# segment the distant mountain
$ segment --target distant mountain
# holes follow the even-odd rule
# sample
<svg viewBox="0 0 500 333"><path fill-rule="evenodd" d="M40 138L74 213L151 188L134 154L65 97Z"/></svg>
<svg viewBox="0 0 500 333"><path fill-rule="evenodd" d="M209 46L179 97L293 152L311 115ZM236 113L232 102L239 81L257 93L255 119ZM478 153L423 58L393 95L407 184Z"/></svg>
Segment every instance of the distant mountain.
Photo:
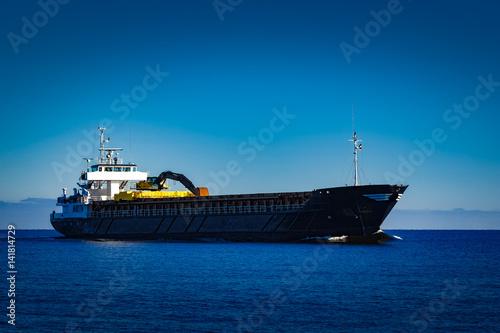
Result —
<svg viewBox="0 0 500 333"><path fill-rule="evenodd" d="M0 229L7 229L9 224L13 224L18 229L52 229L50 222L50 213L56 209L56 199L31 198L27 198L18 203L4 202L0 200Z"/></svg>
<svg viewBox="0 0 500 333"><path fill-rule="evenodd" d="M469 210L457 209L449 211L441 210L402 210L394 209L381 227L385 230L396 229L500 229L500 211L491 211ZM14 224L17 229L52 229L49 218L50 213L55 210L60 211L56 209L56 199L31 198L27 198L18 203L0 202L0 229L7 229L8 224Z"/></svg>

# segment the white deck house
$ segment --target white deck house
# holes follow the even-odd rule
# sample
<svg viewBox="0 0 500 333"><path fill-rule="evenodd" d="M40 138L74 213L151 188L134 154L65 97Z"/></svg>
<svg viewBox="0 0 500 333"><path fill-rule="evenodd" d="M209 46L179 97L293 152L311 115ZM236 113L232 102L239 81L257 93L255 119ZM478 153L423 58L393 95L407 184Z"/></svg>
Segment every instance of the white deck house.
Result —
<svg viewBox="0 0 500 333"><path fill-rule="evenodd" d="M96 165L89 166L89 162L93 159L87 159L87 170L83 172L80 178L83 182L77 184L81 187L81 192L74 187L74 196L66 196L66 189L63 189L63 196L59 197L57 206L62 206L62 214L55 214L56 217L87 217L88 207L92 201L98 201L113 200L115 195L125 188L129 181L143 181L147 180L148 172L141 172L137 170L137 165L132 163L124 164L122 159L118 157L117 151L121 151L123 148L108 148L104 147L105 143L109 142L109 139L104 140L104 134L105 128L99 126L98 130L101 131L100 138L100 156Z"/></svg>

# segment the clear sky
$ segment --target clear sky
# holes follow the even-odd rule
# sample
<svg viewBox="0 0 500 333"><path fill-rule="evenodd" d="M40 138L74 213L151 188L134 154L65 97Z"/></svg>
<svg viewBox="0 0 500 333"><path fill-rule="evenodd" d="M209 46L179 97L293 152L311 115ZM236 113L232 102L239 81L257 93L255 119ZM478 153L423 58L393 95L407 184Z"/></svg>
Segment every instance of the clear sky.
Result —
<svg viewBox="0 0 500 333"><path fill-rule="evenodd" d="M193 1L66 1L5 1L0 15L1 53L0 102L3 128L1 132L0 201L15 202L28 198L56 198L64 187L72 189L85 165L82 158L89 156L87 149L97 147L97 126L107 123L112 146L124 147L123 157L155 176L166 169L186 174L198 186L208 185L214 193L240 193L311 190L319 187L344 186L353 153L347 141L352 135L351 109L354 104L356 130L364 146L359 161L370 183L402 183L411 185L397 207L401 209L440 209L497 210L500 206L500 154L498 130L500 122L500 5L492 1L293 1L247 0Z"/></svg>

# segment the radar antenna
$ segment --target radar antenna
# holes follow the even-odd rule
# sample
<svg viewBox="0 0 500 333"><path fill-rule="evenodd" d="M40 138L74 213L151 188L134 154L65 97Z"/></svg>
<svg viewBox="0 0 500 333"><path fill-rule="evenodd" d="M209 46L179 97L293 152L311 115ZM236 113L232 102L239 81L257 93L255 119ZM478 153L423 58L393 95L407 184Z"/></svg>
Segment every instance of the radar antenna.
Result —
<svg viewBox="0 0 500 333"><path fill-rule="evenodd" d="M109 142L110 140L109 138L105 140L104 137L104 131L107 129L103 127L98 127L97 131L98 130L101 131L100 138L100 146L99 151L101 152L100 154L100 158L99 163L103 163L112 164L113 159L116 162L113 164L117 164L118 158L118 157L113 158L113 155L115 151L120 151L124 149L120 148L104 148L104 144ZM104 153L107 152L107 154Z"/></svg>

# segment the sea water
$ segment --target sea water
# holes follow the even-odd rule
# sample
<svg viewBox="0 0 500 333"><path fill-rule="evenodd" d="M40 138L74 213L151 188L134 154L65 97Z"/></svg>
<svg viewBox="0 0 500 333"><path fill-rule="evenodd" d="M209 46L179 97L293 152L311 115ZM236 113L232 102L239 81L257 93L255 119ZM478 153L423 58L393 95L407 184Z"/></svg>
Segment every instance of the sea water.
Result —
<svg viewBox="0 0 500 333"><path fill-rule="evenodd" d="M378 245L346 244L344 238L333 239L327 244L284 244L213 242L175 242L97 241L61 239L57 232L49 230L15 230L15 297L8 296L11 285L9 279L7 231L1 231L2 274L4 283L0 284L2 318L0 332L426 332L499 332L500 284L500 231L423 231L395 230L385 231L394 239ZM12 298L15 302L15 321L8 316Z"/></svg>

